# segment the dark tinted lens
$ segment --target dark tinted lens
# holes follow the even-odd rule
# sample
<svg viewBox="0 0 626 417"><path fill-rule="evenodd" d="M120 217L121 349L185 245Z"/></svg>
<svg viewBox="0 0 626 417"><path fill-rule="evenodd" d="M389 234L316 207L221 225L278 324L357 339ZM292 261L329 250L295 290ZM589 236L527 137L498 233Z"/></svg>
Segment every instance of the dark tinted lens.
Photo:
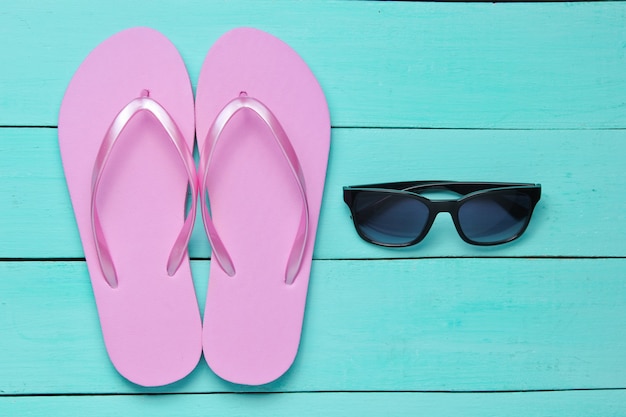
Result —
<svg viewBox="0 0 626 417"><path fill-rule="evenodd" d="M416 239L423 231L427 223L429 211L427 206L419 200L400 194L369 191L357 193L353 206L356 225L364 236L377 243L392 245L402 245L407 244Z"/></svg>
<svg viewBox="0 0 626 417"><path fill-rule="evenodd" d="M507 241L518 236L528 222L531 211L531 200L529 196L518 191L512 190L501 190L487 193L468 200L459 208L458 215L459 224L464 234L471 240L478 243L498 243Z"/></svg>

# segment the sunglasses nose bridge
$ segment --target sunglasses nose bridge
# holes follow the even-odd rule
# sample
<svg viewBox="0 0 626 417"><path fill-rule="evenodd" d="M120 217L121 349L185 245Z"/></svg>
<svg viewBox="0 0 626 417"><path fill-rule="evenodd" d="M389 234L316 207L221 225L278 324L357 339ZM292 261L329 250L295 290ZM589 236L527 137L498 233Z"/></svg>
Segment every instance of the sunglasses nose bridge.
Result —
<svg viewBox="0 0 626 417"><path fill-rule="evenodd" d="M452 214L456 208L457 202L453 200L444 200L440 201L431 201L431 208L433 217L442 212L446 212Z"/></svg>
<svg viewBox="0 0 626 417"><path fill-rule="evenodd" d="M455 215L453 214L456 210L457 201L451 200L430 200L429 206L430 214L430 219L426 229L425 234L429 232L431 228L435 223L437 218L440 213L448 213L454 226L458 229L455 219ZM444 223L446 220L444 218Z"/></svg>
<svg viewBox="0 0 626 417"><path fill-rule="evenodd" d="M439 214L440 213L449 213L452 221L457 229L458 229L455 213L457 206L457 201L453 200L448 200L432 201L431 199L430 208L430 214L431 218L430 225L432 226Z"/></svg>

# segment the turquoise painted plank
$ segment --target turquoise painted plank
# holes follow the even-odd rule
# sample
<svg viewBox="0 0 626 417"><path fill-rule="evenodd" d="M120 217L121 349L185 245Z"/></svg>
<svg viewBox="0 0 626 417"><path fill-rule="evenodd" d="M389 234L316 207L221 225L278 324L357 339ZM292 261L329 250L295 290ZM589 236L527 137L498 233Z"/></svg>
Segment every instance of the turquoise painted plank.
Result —
<svg viewBox="0 0 626 417"><path fill-rule="evenodd" d="M146 24L163 32L180 49L194 84L208 47L224 32L237 26L254 26L276 34L294 47L309 63L327 94L334 126L413 127L532 128L626 128L626 109L623 92L626 87L626 2L530 4L450 4L390 2L276 2L270 1L206 2L201 0L161 2L156 8L151 0L91 2L57 0L32 2L5 2L0 18L0 51L5 65L0 66L0 125L56 125L61 98L70 78L85 56L102 40L124 28Z"/></svg>
<svg viewBox="0 0 626 417"><path fill-rule="evenodd" d="M441 256L626 256L626 218L623 174L626 143L623 130L555 131L333 129L331 153L315 254L316 259L375 258L407 258ZM355 233L347 208L342 200L342 185L421 179L436 179L538 182L543 184L543 194L526 235L514 243L488 248L471 246L460 240L448 215L441 215L422 244L404 250L380 248L362 241ZM0 133L0 258L74 258L83 256L66 187L58 149L56 129L5 129ZM211 252L199 220L190 245L191 256L207 258Z"/></svg>
<svg viewBox="0 0 626 417"><path fill-rule="evenodd" d="M302 416L376 416L391 415L400 417L422 415L447 417L457 415L468 417L498 416L503 417L549 417L602 417L623 416L626 391L505 393L498 394L398 393L313 393L254 395L176 395L80 397L26 397L0 398L0 409L5 411L6 415L26 417L45 416L53 417L71 415L80 410L81 414L95 417L117 415L135 415L194 417L219 416Z"/></svg>
<svg viewBox="0 0 626 417"><path fill-rule="evenodd" d="M1 394L136 393L358 391L468 391L626 388L626 339L621 319L626 313L626 259L543 260L525 259L430 259L385 261L314 261L301 347L293 367L278 381L263 387L236 386L223 381L210 372L203 360L192 374L174 385L148 390L126 381L114 371L104 350L86 268L82 262L0 262L0 386ZM209 262L199 261L192 263L199 304L204 305Z"/></svg>

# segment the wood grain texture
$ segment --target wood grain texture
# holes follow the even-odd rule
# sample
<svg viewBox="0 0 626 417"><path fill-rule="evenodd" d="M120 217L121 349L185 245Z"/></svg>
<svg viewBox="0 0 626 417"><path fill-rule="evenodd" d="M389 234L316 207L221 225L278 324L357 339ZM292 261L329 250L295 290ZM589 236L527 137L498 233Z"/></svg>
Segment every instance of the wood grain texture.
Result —
<svg viewBox="0 0 626 417"><path fill-rule="evenodd" d="M111 366L104 349L85 265L80 262L0 262L0 365L3 394L92 393L279 391L458 391L541 390L591 388L626 388L626 339L617 322L625 315L626 283L624 276L626 260L431 259L386 261L314 261L302 342L296 362L284 377L271 384L257 388L228 384L210 372L203 359L193 374L172 386L144 390L124 380ZM199 260L192 265L200 306L204 306L209 262Z"/></svg>
<svg viewBox="0 0 626 417"><path fill-rule="evenodd" d="M315 253L315 259L378 258L402 258L444 256L626 256L626 244L623 237L626 230L626 196L623 179L626 142L622 130L564 131L440 130L333 129L332 145ZM526 234L513 244L485 248L468 245L459 238L448 214L439 216L427 238L419 245L401 250L377 247L361 240L354 230L348 209L341 198L343 185L423 179L542 182L543 194ZM83 255L63 174L55 129L0 129L0 228L4 237L0 242L0 258L77 258ZM189 249L192 257L209 258L210 249L199 218Z"/></svg>
<svg viewBox="0 0 626 417"><path fill-rule="evenodd" d="M557 417L622 417L626 399L626 391L562 392L478 394L386 393L326 393L318 394L304 393L281 395L212 394L198 395L151 395L94 397L90 396L70 397L0 398L0 410L4 410L7 415L25 417L38 417L43 415L52 417L72 415L79 409L81 414L94 417L148 415L152 417L171 416L198 417L228 415L233 417L266 416L278 417L285 416L354 416L375 417L384 415L405 416L427 415L432 417L460 415L467 417L483 417L487 416L510 417L548 416Z"/></svg>
<svg viewBox="0 0 626 417"><path fill-rule="evenodd" d="M162 31L179 49L195 82L208 47L225 31L238 26L252 26L271 32L293 46L311 66L328 97L334 126L411 127L536 128L626 128L626 107L623 94L626 84L624 44L626 37L626 6L625 2L526 4L447 4L388 2L302 2L240 1L221 4L193 0L155 7L151 0L91 2L63 1L7 2L0 17L0 52L5 63L0 69L0 125L56 125L59 105L72 73L96 44L118 31L131 26L146 25Z"/></svg>
<svg viewBox="0 0 626 417"><path fill-rule="evenodd" d="M242 0L227 2L124 0L89 2L76 0L44 0L36 2L5 2L0 13L0 361L0 416L112 415L191 416L221 415L498 416L623 416L626 409L626 227L624 163L626 152L626 2L515 4L460 4L417 2L285 2ZM166 387L147 389L129 383L114 370L104 350L90 284L63 175L55 129L61 98L77 66L98 43L120 30L142 24L162 31L180 49L194 86L208 48L224 32L238 26L255 26L283 39L302 55L318 78L327 96L333 125L331 151L300 352L293 367L278 381L262 387L237 386L221 380L202 361L189 377ZM544 193L526 235L515 243L494 248L476 248L461 242L448 216L440 216L422 244L405 250L381 249L358 239L341 196L342 185L422 179L541 182ZM190 247L193 274L200 308L204 308L209 266L209 245L198 222Z"/></svg>

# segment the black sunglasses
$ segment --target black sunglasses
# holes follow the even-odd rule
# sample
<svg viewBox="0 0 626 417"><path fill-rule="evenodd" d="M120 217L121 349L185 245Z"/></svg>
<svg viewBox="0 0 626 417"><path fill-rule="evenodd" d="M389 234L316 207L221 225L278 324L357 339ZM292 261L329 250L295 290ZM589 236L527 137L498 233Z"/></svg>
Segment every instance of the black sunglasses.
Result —
<svg viewBox="0 0 626 417"><path fill-rule="evenodd" d="M507 183L457 182L449 181L419 181L417 182L402 182L344 187L344 201L349 206L356 230L363 239L374 244L391 247L403 247L413 245L419 242L426 236L439 212L449 212L461 238L468 243L483 246L502 244L513 240L521 236L528 226L533 211L541 195L541 184ZM458 199L431 200L419 194L439 190L449 191L461 195Z"/></svg>

